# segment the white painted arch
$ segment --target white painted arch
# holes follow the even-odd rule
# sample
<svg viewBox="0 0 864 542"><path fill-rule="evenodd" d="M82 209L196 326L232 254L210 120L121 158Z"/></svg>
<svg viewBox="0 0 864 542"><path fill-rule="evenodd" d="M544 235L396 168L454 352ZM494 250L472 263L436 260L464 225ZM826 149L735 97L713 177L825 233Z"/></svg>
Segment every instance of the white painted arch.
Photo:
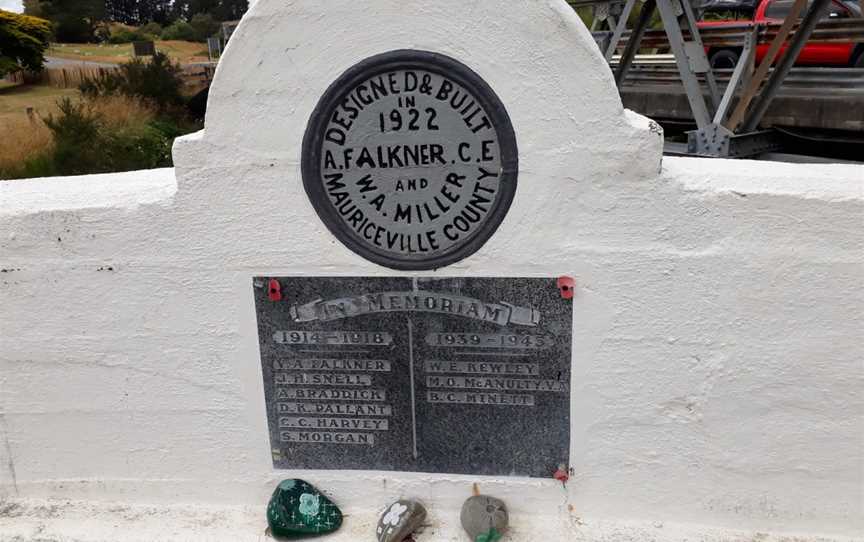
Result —
<svg viewBox="0 0 864 542"><path fill-rule="evenodd" d="M852 538L863 528L862 498L864 411L861 362L864 175L859 166L809 166L684 159L660 159L661 135L654 124L622 108L610 73L585 28L563 1L405 0L260 0L244 18L217 71L204 131L176 142L174 170L0 183L0 473L0 494L9 499L67 498L129 503L262 506L277 479L297 474L327 490L352 517L337 541L370 538L377 511L398 496L419 497L428 503L435 523L428 540L459 540L458 509L474 483L511 503L515 540L632 540L729 539L733 531L774 531ZM249 279L255 274L399 275L365 261L330 236L305 197L300 177L300 144L306 121L324 89L344 70L365 57L403 47L448 53L484 77L507 107L519 141L521 170L516 200L497 234L474 256L437 272L443 275L576 276L571 456L575 475L566 489L555 481L375 472L276 472L271 467Z"/></svg>

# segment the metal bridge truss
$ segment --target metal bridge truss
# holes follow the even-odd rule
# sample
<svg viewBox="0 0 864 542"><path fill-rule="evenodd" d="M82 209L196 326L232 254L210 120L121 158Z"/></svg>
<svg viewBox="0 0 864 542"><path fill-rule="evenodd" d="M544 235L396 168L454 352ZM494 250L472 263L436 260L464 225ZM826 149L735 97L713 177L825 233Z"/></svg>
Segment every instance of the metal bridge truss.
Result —
<svg viewBox="0 0 864 542"><path fill-rule="evenodd" d="M812 0L808 9L808 0L796 0L785 21L779 25L747 23L705 30L705 41L697 27L694 12L689 0L568 0L573 7L592 7L595 15L592 31L600 30L599 26L604 23L611 32L607 42L597 40L606 59L609 63L622 42L627 38L614 75L619 89L627 76L637 52L641 47L668 46L674 58L697 129L688 133L687 153L701 156L724 157L747 157L780 149L773 130L758 130L760 122L803 47L811 36L822 41L848 40L864 33L862 20L828 22L817 25L832 0ZM705 43L741 46L742 53L722 94L706 54ZM771 41L766 57L755 67L755 45ZM655 10L659 11L664 31L649 30L648 26ZM628 31L627 22L639 3L639 11L635 26ZM788 45L787 51L771 70L784 44ZM705 92L699 79L705 82Z"/></svg>

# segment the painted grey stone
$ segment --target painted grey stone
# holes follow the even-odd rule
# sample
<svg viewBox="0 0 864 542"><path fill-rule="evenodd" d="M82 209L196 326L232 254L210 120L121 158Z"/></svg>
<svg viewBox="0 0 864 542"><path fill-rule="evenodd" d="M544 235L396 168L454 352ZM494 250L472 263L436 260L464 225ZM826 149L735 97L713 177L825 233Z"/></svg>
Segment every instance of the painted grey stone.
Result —
<svg viewBox="0 0 864 542"><path fill-rule="evenodd" d="M569 464L572 299L564 299L556 278L400 277L298 277L267 276L253 278L262 372L274 468L281 469L358 469L551 478L560 464Z"/></svg>
<svg viewBox="0 0 864 542"><path fill-rule="evenodd" d="M426 509L419 502L408 500L399 500L388 507L384 512L378 522L376 533L378 542L402 542L422 525L427 515Z"/></svg>
<svg viewBox="0 0 864 542"><path fill-rule="evenodd" d="M494 542L499 540L509 525L509 517L505 503L499 499L485 495L471 496L463 505L460 518L463 527L473 542Z"/></svg>

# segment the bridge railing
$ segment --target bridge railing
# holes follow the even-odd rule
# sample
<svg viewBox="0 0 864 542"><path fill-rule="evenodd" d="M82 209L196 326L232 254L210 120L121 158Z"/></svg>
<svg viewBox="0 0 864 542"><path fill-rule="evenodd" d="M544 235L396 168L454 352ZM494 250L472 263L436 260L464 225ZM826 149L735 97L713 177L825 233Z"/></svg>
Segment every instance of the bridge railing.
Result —
<svg viewBox="0 0 864 542"><path fill-rule="evenodd" d="M756 28L758 44L769 44L777 35L781 27L781 23L759 23L743 22L715 27L702 27L699 31L703 44L708 47L720 47L743 46L746 36ZM812 42L857 43L864 43L864 18L830 21L819 22L808 40ZM665 48L670 47L666 31L662 29L645 30L640 45L644 48ZM622 34L622 39L618 42L619 49L625 46L632 32L628 30ZM692 38L689 33L683 28L682 33L686 41ZM792 29L793 34L798 28L798 23Z"/></svg>
<svg viewBox="0 0 864 542"><path fill-rule="evenodd" d="M567 0L575 8L592 8L594 15L592 31L605 24L609 31L595 34L595 39L608 62L620 51L620 60L615 70L615 80L619 88L626 84L637 53L642 49L667 50L671 53L697 129L688 133L688 152L698 155L717 156L750 156L780 148L771 130L760 129L762 119L807 42L864 43L864 18L824 20L832 0L795 0L784 20L770 23L742 21L713 25L700 25L690 0L644 0L637 6L638 0ZM718 47L739 47L741 53L731 74L721 82L707 55L709 49ZM674 73L663 73L664 68L656 68L654 72L641 72L640 76L658 80L672 80ZM661 30L649 28L657 13L663 26ZM757 65L757 47L767 45L767 51L762 51ZM637 15L632 29L627 28L633 14Z"/></svg>
<svg viewBox="0 0 864 542"><path fill-rule="evenodd" d="M860 98L864 97L864 68L823 68L797 67L792 69L782 83L781 93L809 96L846 96ZM642 63L638 58L632 67L623 85L630 87L644 85L670 85L681 86L681 76L676 66L661 59L651 63ZM719 85L727 85L733 74L733 69L719 70L715 69L714 74ZM704 77L699 75L700 82L704 82ZM616 66L614 59L611 66Z"/></svg>

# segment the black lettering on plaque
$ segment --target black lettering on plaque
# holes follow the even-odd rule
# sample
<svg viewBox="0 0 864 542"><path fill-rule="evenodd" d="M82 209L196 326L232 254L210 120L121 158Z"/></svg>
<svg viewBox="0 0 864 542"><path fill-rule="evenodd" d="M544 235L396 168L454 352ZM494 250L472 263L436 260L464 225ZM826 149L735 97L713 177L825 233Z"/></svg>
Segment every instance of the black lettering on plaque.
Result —
<svg viewBox="0 0 864 542"><path fill-rule="evenodd" d="M372 57L350 68L328 88L311 117L304 137L302 164L304 186L316 210L331 232L353 251L378 264L397 269L433 269L456 262L475 252L489 239L505 216L515 193L518 169L518 156L514 131L504 106L486 82L465 65L444 55L415 50L398 50Z"/></svg>
<svg viewBox="0 0 864 542"><path fill-rule="evenodd" d="M572 302L561 297L555 279L530 278L281 277L255 277L254 287L264 388L274 466L283 469L358 469L548 477L569 458L569 434ZM277 301L270 298L269 284L279 282L281 295ZM418 73L418 89L425 83Z"/></svg>

